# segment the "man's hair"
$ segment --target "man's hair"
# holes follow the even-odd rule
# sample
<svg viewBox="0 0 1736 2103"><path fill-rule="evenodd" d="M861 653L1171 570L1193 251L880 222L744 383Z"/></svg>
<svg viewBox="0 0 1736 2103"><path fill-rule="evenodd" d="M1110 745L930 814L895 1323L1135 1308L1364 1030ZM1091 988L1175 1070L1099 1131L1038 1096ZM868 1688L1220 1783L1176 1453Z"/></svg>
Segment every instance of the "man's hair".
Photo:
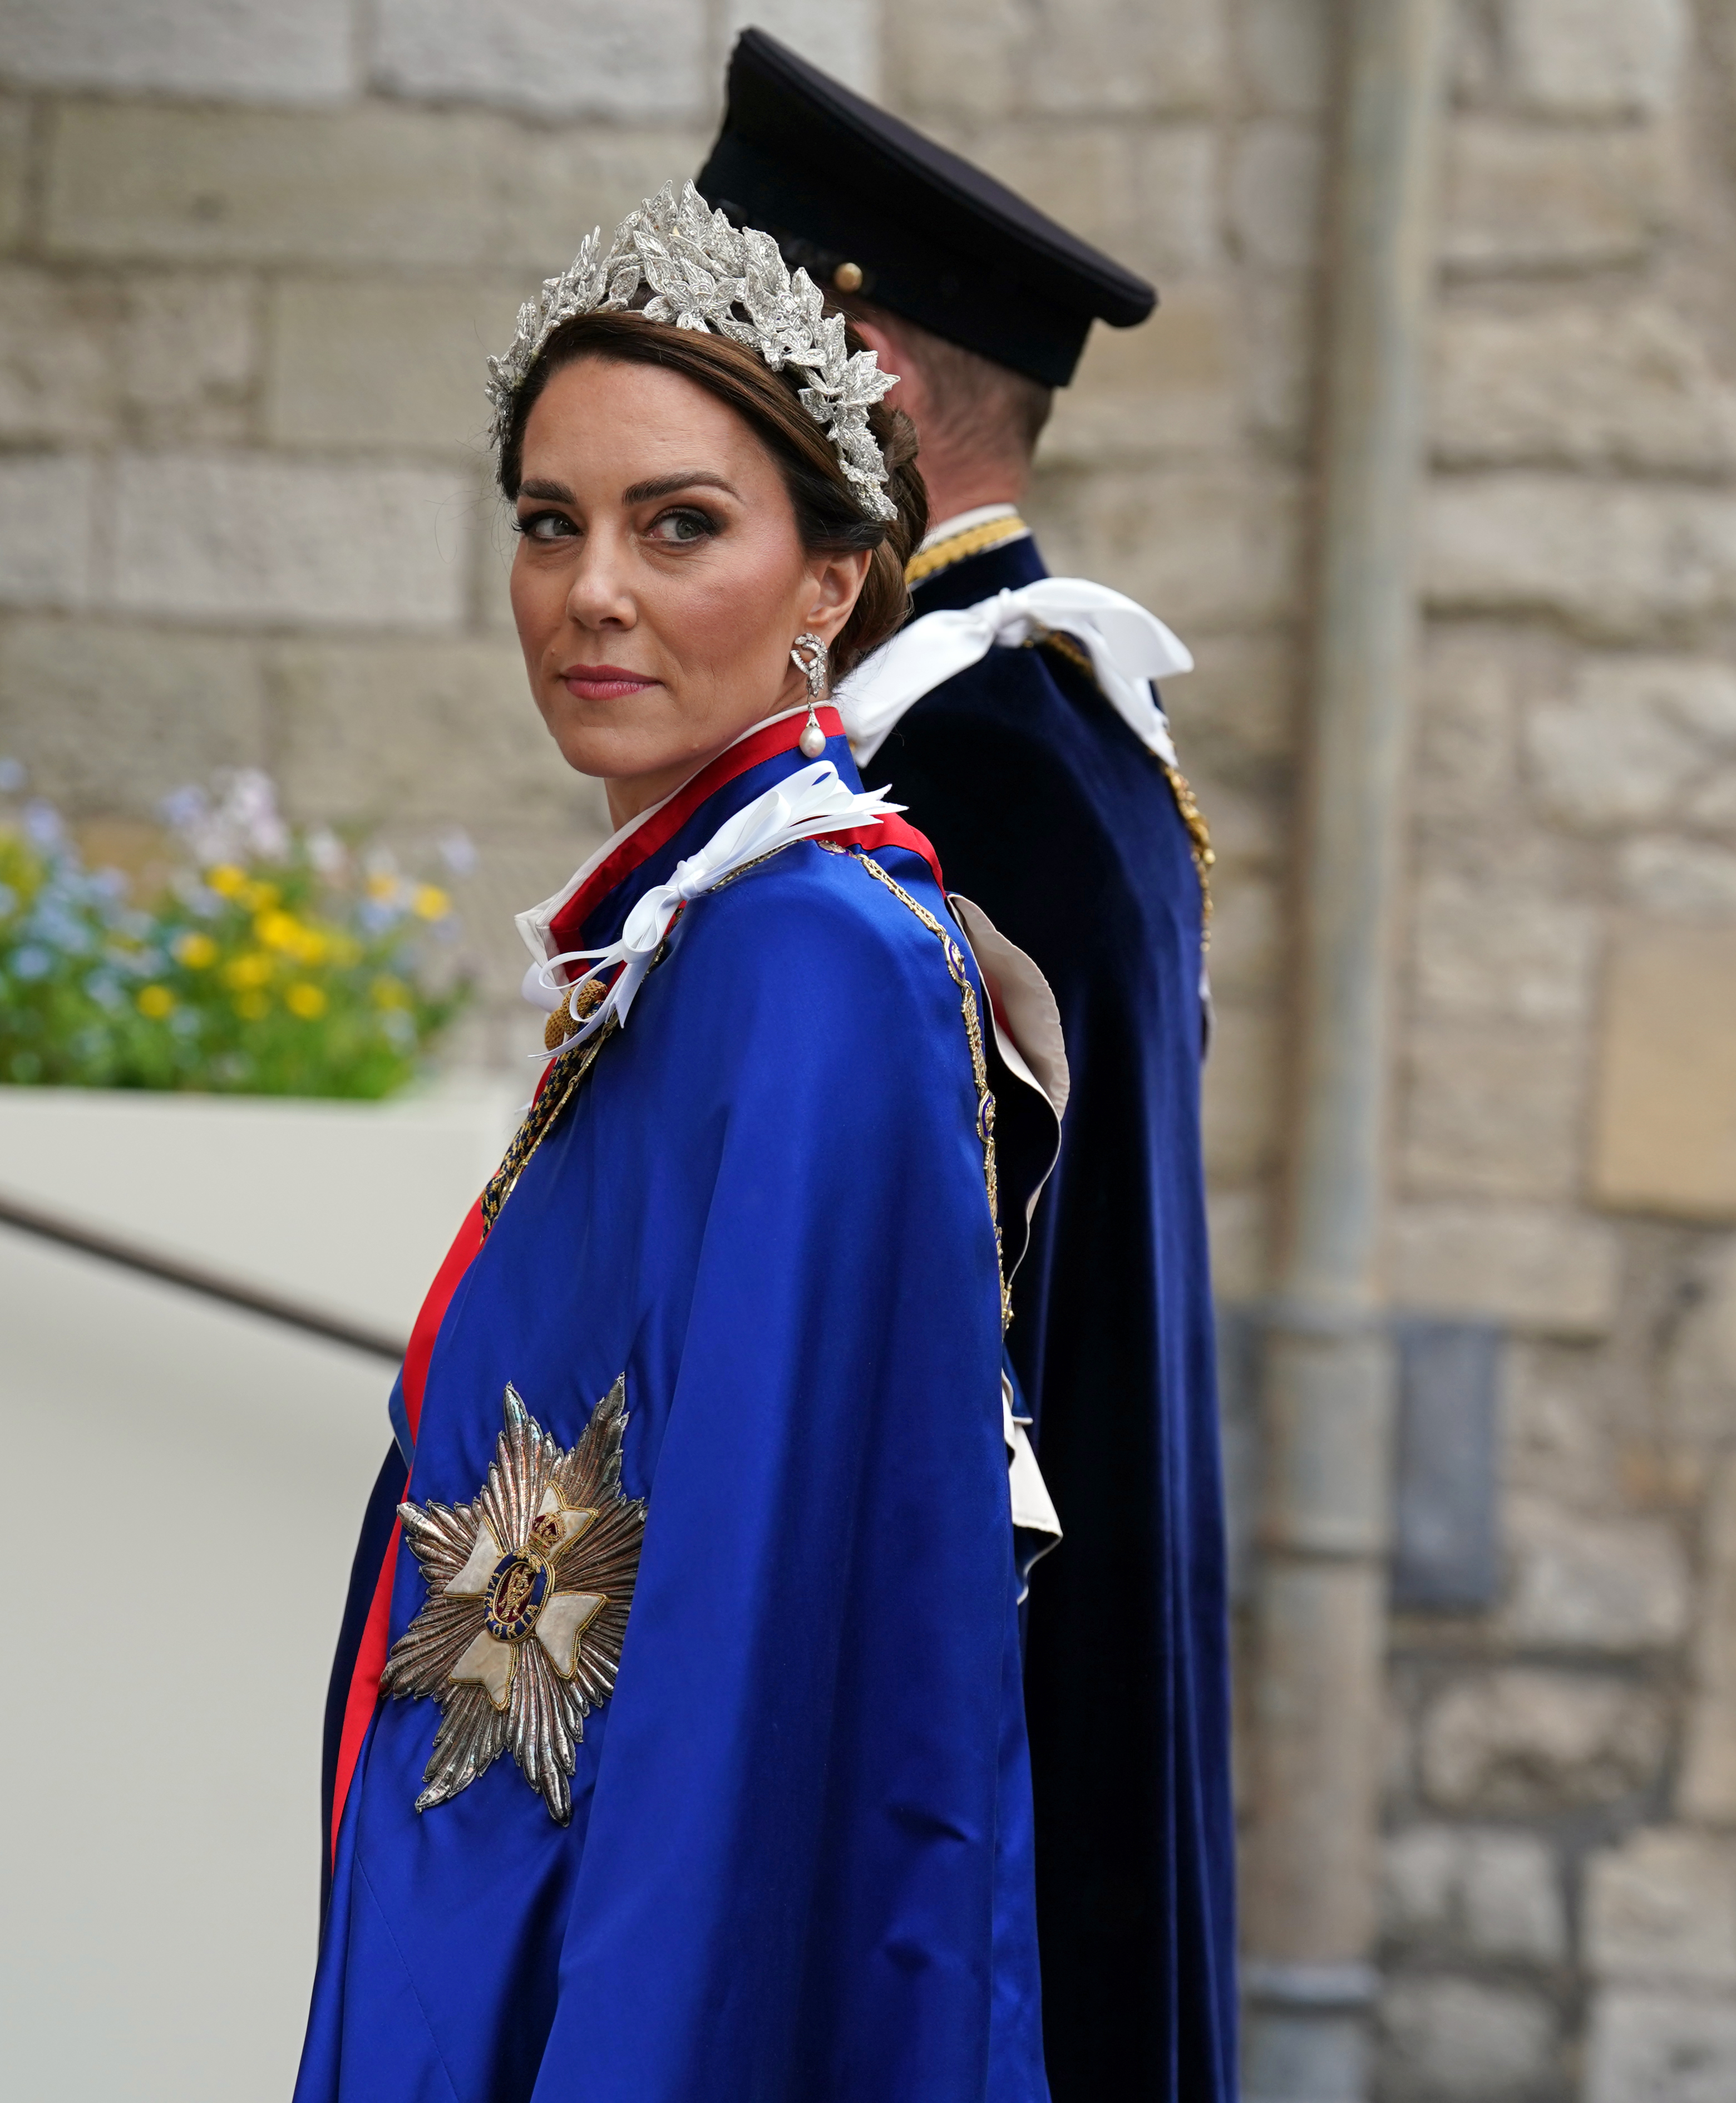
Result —
<svg viewBox="0 0 1736 2103"><path fill-rule="evenodd" d="M864 301L846 300L839 304L909 342L920 357L927 387L949 442L997 456L1015 450L1028 463L1052 411L1053 389L947 340L908 319Z"/></svg>

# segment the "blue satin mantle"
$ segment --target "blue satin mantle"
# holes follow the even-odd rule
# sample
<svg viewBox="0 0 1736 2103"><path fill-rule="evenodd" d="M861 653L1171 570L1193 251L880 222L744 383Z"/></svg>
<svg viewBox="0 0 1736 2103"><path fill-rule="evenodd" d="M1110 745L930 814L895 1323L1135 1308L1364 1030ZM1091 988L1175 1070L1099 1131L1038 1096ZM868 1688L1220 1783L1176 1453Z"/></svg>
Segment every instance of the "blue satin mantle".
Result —
<svg viewBox="0 0 1736 2103"><path fill-rule="evenodd" d="M853 859L801 843L687 908L619 1037L535 1156L451 1300L433 1349L407 1495L458 1502L475 1496L493 1453L507 1382L564 1445L624 1369L629 1404L623 1489L650 1500L642 1562L614 1699L588 1721L563 1830L505 1755L456 1799L420 1816L412 1808L437 1718L428 1701L384 1702L369 1730L342 1820L296 2103L1045 2103L1035 1933L1032 1823L999 1386L1001 1341L995 1252L960 998L935 936ZM637 896L775 778L806 763L794 751L730 783L591 916L586 939L602 940ZM414 1559L400 1554L390 1607L394 1640L424 1598ZM885 865L938 917L946 909L921 860L892 850ZM858 786L839 740L828 753Z"/></svg>

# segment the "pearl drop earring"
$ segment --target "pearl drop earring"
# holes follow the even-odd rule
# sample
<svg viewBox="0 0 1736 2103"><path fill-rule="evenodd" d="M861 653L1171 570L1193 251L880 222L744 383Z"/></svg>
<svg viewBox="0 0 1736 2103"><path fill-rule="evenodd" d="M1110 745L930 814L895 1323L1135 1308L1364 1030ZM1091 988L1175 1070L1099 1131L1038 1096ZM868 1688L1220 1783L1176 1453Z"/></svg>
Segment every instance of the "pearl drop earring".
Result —
<svg viewBox="0 0 1736 2103"><path fill-rule="evenodd" d="M792 663L804 674L808 687L810 704L807 718L798 740L799 749L810 760L819 758L825 749L827 736L817 718L816 705L826 691L828 659L827 646L819 635L806 631L796 638L790 653Z"/></svg>

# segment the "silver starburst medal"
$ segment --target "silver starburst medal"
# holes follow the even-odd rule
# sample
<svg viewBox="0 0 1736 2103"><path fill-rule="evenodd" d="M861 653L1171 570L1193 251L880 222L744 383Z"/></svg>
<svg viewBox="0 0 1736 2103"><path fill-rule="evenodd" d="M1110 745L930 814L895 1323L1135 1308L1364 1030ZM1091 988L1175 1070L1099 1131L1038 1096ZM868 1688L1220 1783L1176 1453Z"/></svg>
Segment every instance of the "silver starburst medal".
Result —
<svg viewBox="0 0 1736 2103"><path fill-rule="evenodd" d="M394 1696L434 1696L443 1711L415 1808L420 1812L457 1795L508 1749L557 1823L571 1818L570 1781L585 1716L612 1694L638 1563L646 1505L620 1494L621 1445L626 1420L624 1374L597 1405L575 1447L566 1452L534 1421L512 1385L504 1389L504 1424L483 1490L468 1505L401 1505L398 1515L428 1583L430 1597L392 1650L381 1678L382 1692Z"/></svg>

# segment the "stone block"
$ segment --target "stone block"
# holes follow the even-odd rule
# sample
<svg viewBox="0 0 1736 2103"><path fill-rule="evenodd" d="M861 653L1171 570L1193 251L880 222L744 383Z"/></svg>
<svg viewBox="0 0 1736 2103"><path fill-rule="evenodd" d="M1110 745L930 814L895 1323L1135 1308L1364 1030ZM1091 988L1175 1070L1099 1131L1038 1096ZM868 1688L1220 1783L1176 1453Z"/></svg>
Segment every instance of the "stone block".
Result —
<svg viewBox="0 0 1736 2103"><path fill-rule="evenodd" d="M1260 626L1289 616L1299 609L1302 548L1299 487L1289 475L1179 464L1166 472L1038 474L1029 514L1054 573L1089 576L1121 590L1157 612L1189 641L1208 629Z"/></svg>
<svg viewBox="0 0 1736 2103"><path fill-rule="evenodd" d="M1538 895L1532 886L1503 880L1503 872L1494 869L1482 883L1454 875L1434 877L1420 887L1416 903L1412 954L1419 1004L1425 1012L1445 1017L1528 1025L1578 1025L1590 1015L1598 934L1597 916L1592 908Z"/></svg>
<svg viewBox="0 0 1736 2103"><path fill-rule="evenodd" d="M1428 1799L1444 1810L1521 1816L1558 1813L1563 1807L1613 1803L1649 1786L1657 1776L1666 1750L1665 1718L1657 1696L1626 1681L1576 1673L1512 1668L1468 1676L1453 1683L1429 1704L1423 1719L1419 1753L1422 1781Z"/></svg>
<svg viewBox="0 0 1736 2103"><path fill-rule="evenodd" d="M1499 1623L1503 1634L1516 1645L1619 1653L1675 1645L1687 1632L1689 1601L1689 1572L1681 1543L1667 1523L1648 1518L1588 1518L1541 1497L1513 1496L1508 1500L1506 1523L1512 1570L1510 1595Z"/></svg>
<svg viewBox="0 0 1736 2103"><path fill-rule="evenodd" d="M1312 440L1319 336L1316 283L1312 277L1291 272L1270 273L1250 271L1241 273L1242 322L1238 347L1245 367L1241 383L1251 429L1299 463L1308 459Z"/></svg>
<svg viewBox="0 0 1736 2103"><path fill-rule="evenodd" d="M1552 115L1609 116L1656 115L1673 100L1689 29L1685 0L1507 0L1505 25L1513 85L1521 102Z"/></svg>
<svg viewBox="0 0 1736 2103"><path fill-rule="evenodd" d="M1331 11L1326 0L1246 0L1238 11L1239 55L1243 80L1260 109L1294 114L1317 113L1327 102L1333 57Z"/></svg>
<svg viewBox="0 0 1736 2103"><path fill-rule="evenodd" d="M1704 842L1655 835L1624 843L1615 861L1621 894L1628 905L1661 917L1718 921L1736 918L1736 852Z"/></svg>
<svg viewBox="0 0 1736 2103"><path fill-rule="evenodd" d="M707 140L699 128L574 127L534 131L495 113L422 110L372 101L333 113L161 109L145 104L71 103L52 112L45 175L45 242L51 252L69 256L264 265L304 262L406 269L525 271L526 296L543 277L565 266L593 222L609 226L672 175L699 165Z"/></svg>
<svg viewBox="0 0 1736 2103"><path fill-rule="evenodd" d="M1223 288L1213 284L1185 284L1169 293L1151 326L1129 331L1094 329L1073 385L1057 393L1053 416L1040 441L1038 457L1044 468L1124 465L1133 458L1226 451L1234 442L1237 418L1233 380L1235 327Z"/></svg>
<svg viewBox="0 0 1736 2103"><path fill-rule="evenodd" d="M1694 1673L1676 1800L1681 1816L1727 1825L1736 1825L1736 1457L1727 1455L1716 1464L1707 1500L1703 1533L1703 1585L1694 1643ZM1730 1385L1736 1383L1736 1262L1726 1258L1721 1328Z"/></svg>
<svg viewBox="0 0 1736 2103"><path fill-rule="evenodd" d="M1736 1989L1736 1844L1684 1828L1644 1828L1633 1834L1618 1847L1590 1857L1586 1870L1585 1936L1587 1959L1593 1971L1606 1980Z"/></svg>
<svg viewBox="0 0 1736 2103"><path fill-rule="evenodd" d="M297 0L294 7L273 6L269 0L130 0L118 7L110 0L11 0L0 15L0 72L21 82L55 88L82 87L265 103L318 104L338 100L354 85L351 0Z"/></svg>
<svg viewBox="0 0 1736 2103"><path fill-rule="evenodd" d="M11 251L22 238L27 216L27 186L29 170L30 114L29 104L21 100L0 97L0 250Z"/></svg>
<svg viewBox="0 0 1736 2103"><path fill-rule="evenodd" d="M1161 694L1184 771L1263 778L1268 762L1289 760L1297 743L1300 667L1293 639L1281 634L1219 634L1196 638L1194 672L1166 683Z"/></svg>
<svg viewBox="0 0 1736 2103"><path fill-rule="evenodd" d="M1221 90L1224 62L1223 11L1210 0L1040 0L1022 6L1008 0L954 0L943 8L895 0L884 9L893 102L919 118L1007 116L1023 113L1157 114L1212 110ZM775 28L774 18L748 0L730 0L735 18ZM819 12L820 0L781 0L793 15ZM797 36L789 40L823 64L817 45Z"/></svg>
<svg viewBox="0 0 1736 2103"><path fill-rule="evenodd" d="M1450 127L1446 162L1442 256L1447 265L1465 273L1590 269L1641 260L1668 217L1676 197L1675 172L1666 139L1649 130L1624 131L1567 126L1528 128L1481 118L1461 118Z"/></svg>
<svg viewBox="0 0 1736 2103"><path fill-rule="evenodd" d="M1259 120L1245 127L1237 140L1232 164L1229 191L1229 217L1241 256L1257 265L1294 270L1310 267L1319 249L1322 146L1316 128L1290 119Z"/></svg>
<svg viewBox="0 0 1736 2103"><path fill-rule="evenodd" d="M1619 1499L1618 1460L1601 1385L1599 1358L1583 1345L1525 1342L1508 1348L1505 1394L1503 1481L1510 1494L1530 1492L1585 1506L1609 1508Z"/></svg>
<svg viewBox="0 0 1736 2103"><path fill-rule="evenodd" d="M1499 823L1519 785L1516 727L1519 696L1527 682L1528 666L1509 637L1470 629L1457 623L1450 627L1435 626L1426 633L1412 791L1419 815L1460 837Z"/></svg>
<svg viewBox="0 0 1736 2103"><path fill-rule="evenodd" d="M1712 489L1587 482L1573 478L1516 474L1436 478L1426 510L1424 587L1431 606L1453 612L1551 616L1596 641L1644 641L1663 630L1705 621L1736 608L1736 497Z"/></svg>
<svg viewBox="0 0 1736 2103"><path fill-rule="evenodd" d="M1725 2103L1736 2089L1736 2009L1727 2000L1697 1999L1679 1994L1620 1990L1599 1994L1592 2007L1586 2058L1584 2103Z"/></svg>
<svg viewBox="0 0 1736 2103"><path fill-rule="evenodd" d="M1606 977L1595 1118L1592 1185L1604 1204L1693 1218L1736 1218L1736 929L1634 922L1617 931Z"/></svg>
<svg viewBox="0 0 1736 2103"><path fill-rule="evenodd" d="M95 470L91 460L72 455L24 454L0 457L0 605L74 608L87 602L93 586L91 541L96 484Z"/></svg>
<svg viewBox="0 0 1736 2103"><path fill-rule="evenodd" d="M1214 1187L1208 1189L1208 1215L1213 1284L1220 1302L1237 1302L1255 1299L1267 1289L1269 1282L1272 1219L1271 1194L1262 1186Z"/></svg>
<svg viewBox="0 0 1736 2103"><path fill-rule="evenodd" d="M276 763L287 807L308 818L377 829L384 823L433 826L454 823L504 834L517 824L555 835L574 824L574 810L589 798L551 740L528 690L523 660L515 644L451 640L435 645L303 643L280 645L272 657Z"/></svg>
<svg viewBox="0 0 1736 2103"><path fill-rule="evenodd" d="M1500 1829L1427 1825L1405 1828L1387 1839L1383 1862L1383 1927L1388 1939L1497 1961L1544 1964L1559 1962L1567 1954L1567 1929L1559 1874L1548 1846L1535 1834Z"/></svg>
<svg viewBox="0 0 1736 2103"><path fill-rule="evenodd" d="M155 819L162 797L189 783L207 783L216 768L267 764L264 692L256 649L251 642L85 619L69 621L38 618L15 619L0 634L0 750L25 763L34 789L78 814L104 813L138 820Z"/></svg>
<svg viewBox="0 0 1736 2103"><path fill-rule="evenodd" d="M837 79L872 100L881 94L881 56L883 9L880 0L727 0L726 24L731 43L743 29L757 25L791 47Z"/></svg>
<svg viewBox="0 0 1736 2103"><path fill-rule="evenodd" d="M1619 1247L1609 1225L1561 1209L1519 1203L1438 1203L1401 1205L1392 1222L1391 1265L1393 1295L1398 1303L1415 1310L1485 1316L1525 1330L1566 1336L1602 1335L1614 1318L1618 1280Z"/></svg>
<svg viewBox="0 0 1736 2103"><path fill-rule="evenodd" d="M1720 659L1633 655L1582 660L1569 700L1534 707L1527 722L1527 746L1541 799L1550 816L1576 829L1598 831L1658 824L1718 823L1736 803L1736 670Z"/></svg>
<svg viewBox="0 0 1736 2103"><path fill-rule="evenodd" d="M1423 2096L1449 2103L1496 2103L1503 2097L1530 2096L1554 2071L1558 2022L1547 2001L1534 1994L1455 1977L1400 1977L1387 1983L1380 2006L1382 2092L1400 2097Z"/></svg>
<svg viewBox="0 0 1736 2103"><path fill-rule="evenodd" d="M481 101L542 114L638 118L699 113L707 100L708 23L702 0L375 0L371 76L387 91L407 96Z"/></svg>
<svg viewBox="0 0 1736 2103"><path fill-rule="evenodd" d="M0 437L11 443L100 442L112 435L115 411L113 334L120 303L114 288L88 280L62 278L20 264L0 269Z"/></svg>
<svg viewBox="0 0 1736 2103"><path fill-rule="evenodd" d="M1276 1145L1279 1087L1277 1026L1272 1014L1238 1003L1219 1002L1216 1005L1211 1055L1205 1072L1202 1105L1203 1143L1208 1174L1215 1180L1236 1183L1255 1177L1269 1167Z"/></svg>
<svg viewBox="0 0 1736 2103"><path fill-rule="evenodd" d="M1569 1025L1509 1021L1494 1030L1485 1022L1429 1018L1413 1029L1406 1062L1401 1155L1405 1189L1415 1197L1478 1197L1543 1200L1569 1198L1577 1185L1585 1065L1581 1034Z"/></svg>
<svg viewBox="0 0 1736 2103"><path fill-rule="evenodd" d="M248 434L249 403L257 358L255 287L242 275L171 272L136 276L127 282L117 355L122 423L130 437L154 444L242 441Z"/></svg>
<svg viewBox="0 0 1736 2103"><path fill-rule="evenodd" d="M1126 265L1161 284L1208 273L1219 263L1217 136L1212 127L1198 122L1135 127L1052 118L985 126L946 127L948 142L1084 238L1100 246Z"/></svg>
<svg viewBox="0 0 1736 2103"><path fill-rule="evenodd" d="M326 278L281 279L272 289L269 306L264 420L269 438L291 446L451 451L462 443L484 447L490 412L483 389L487 353L503 349L513 338L522 287L491 284L468 278L355 282Z"/></svg>
<svg viewBox="0 0 1736 2103"><path fill-rule="evenodd" d="M1436 324L1431 404L1435 457L1451 465L1564 465L1701 474L1736 465L1736 397L1712 367L1703 340L1676 312L1657 301L1639 301L1609 309L1574 302L1521 313L1445 307Z"/></svg>
<svg viewBox="0 0 1736 2103"><path fill-rule="evenodd" d="M229 623L446 630L457 628L464 613L468 531L475 500L471 485L429 469L293 461L265 455L122 455L115 469L113 604L127 611Z"/></svg>

